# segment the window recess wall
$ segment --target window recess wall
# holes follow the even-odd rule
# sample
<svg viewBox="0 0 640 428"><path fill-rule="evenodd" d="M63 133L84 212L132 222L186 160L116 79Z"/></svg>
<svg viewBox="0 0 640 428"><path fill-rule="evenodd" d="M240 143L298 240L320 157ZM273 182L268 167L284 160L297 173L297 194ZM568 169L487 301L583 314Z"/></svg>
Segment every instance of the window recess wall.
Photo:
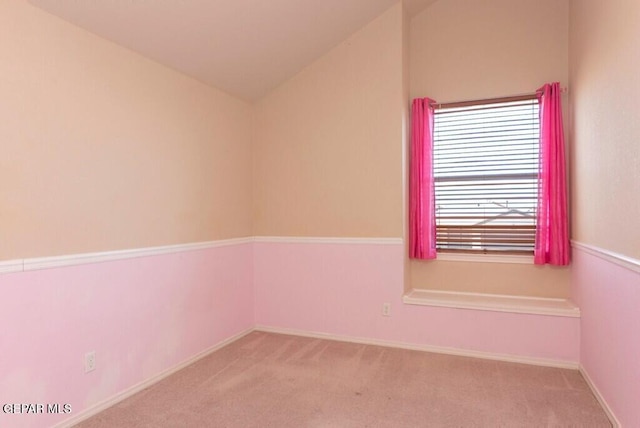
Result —
<svg viewBox="0 0 640 428"><path fill-rule="evenodd" d="M461 0L434 3L410 21L410 98L427 96L438 101L487 99L531 92L546 81L561 81L565 86L568 82L568 31L569 1L545 0L533 1L489 0L481 2L469 2ZM451 256L470 257L472 254L453 254L441 252L438 261L408 261L408 288L450 291L564 298L569 296L569 268L538 267L528 263L487 263L480 261L448 261ZM493 255L478 254L474 259L492 257ZM562 103L567 106L569 101L565 98Z"/></svg>

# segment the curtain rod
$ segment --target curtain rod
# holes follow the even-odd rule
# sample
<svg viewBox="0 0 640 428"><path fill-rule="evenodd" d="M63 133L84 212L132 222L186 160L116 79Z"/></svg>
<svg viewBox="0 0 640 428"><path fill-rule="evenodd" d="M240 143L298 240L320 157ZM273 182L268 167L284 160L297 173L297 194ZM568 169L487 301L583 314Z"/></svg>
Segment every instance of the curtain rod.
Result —
<svg viewBox="0 0 640 428"><path fill-rule="evenodd" d="M533 92L531 93L527 93L504 97L500 97L481 99L460 101L440 102L434 102L430 104L435 108L445 108L462 107L482 104L486 104L503 102L520 101L537 98L537 92ZM568 93L568 87L560 87L560 93L564 94Z"/></svg>

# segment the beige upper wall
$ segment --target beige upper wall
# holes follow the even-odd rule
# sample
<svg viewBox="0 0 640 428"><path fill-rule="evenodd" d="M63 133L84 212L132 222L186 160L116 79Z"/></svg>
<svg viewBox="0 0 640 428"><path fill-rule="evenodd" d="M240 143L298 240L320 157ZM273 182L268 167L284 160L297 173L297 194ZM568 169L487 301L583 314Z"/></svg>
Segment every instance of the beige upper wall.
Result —
<svg viewBox="0 0 640 428"><path fill-rule="evenodd" d="M403 233L402 168L403 87L402 4L397 4L290 80L272 92L257 104L255 114L256 123L254 147L254 235L362 237L401 237Z"/></svg>
<svg viewBox="0 0 640 428"><path fill-rule="evenodd" d="M411 97L430 97L442 102L480 99L520 94L533 92L545 82L559 81L565 86L568 81L568 0L439 0L411 20L410 57ZM566 268L538 267L531 264L499 264L411 260L409 287L444 290L552 297L568 297L570 270Z"/></svg>
<svg viewBox="0 0 640 428"><path fill-rule="evenodd" d="M182 243L250 235L251 218L250 137L251 106L75 27L19 0L0 1L0 254L0 260Z"/></svg>
<svg viewBox="0 0 640 428"><path fill-rule="evenodd" d="M533 92L545 82L559 81L565 86L568 81L568 0L439 0L411 21L411 94L412 98L428 96L440 102L480 99Z"/></svg>
<svg viewBox="0 0 640 428"><path fill-rule="evenodd" d="M633 0L571 0L570 49L572 123L573 183L573 238L579 241L640 260L640 19L640 2Z"/></svg>

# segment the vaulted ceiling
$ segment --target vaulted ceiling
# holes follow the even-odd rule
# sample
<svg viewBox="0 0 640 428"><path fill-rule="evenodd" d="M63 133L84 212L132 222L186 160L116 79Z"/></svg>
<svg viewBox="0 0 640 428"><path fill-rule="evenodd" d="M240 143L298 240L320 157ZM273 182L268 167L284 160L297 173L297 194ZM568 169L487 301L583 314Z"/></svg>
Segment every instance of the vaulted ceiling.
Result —
<svg viewBox="0 0 640 428"><path fill-rule="evenodd" d="M32 4L89 31L193 77L205 83L247 100L256 100L292 76L397 2L398 0L128 0L79 1L75 0L29 0ZM403 0L409 14L416 14L436 0Z"/></svg>

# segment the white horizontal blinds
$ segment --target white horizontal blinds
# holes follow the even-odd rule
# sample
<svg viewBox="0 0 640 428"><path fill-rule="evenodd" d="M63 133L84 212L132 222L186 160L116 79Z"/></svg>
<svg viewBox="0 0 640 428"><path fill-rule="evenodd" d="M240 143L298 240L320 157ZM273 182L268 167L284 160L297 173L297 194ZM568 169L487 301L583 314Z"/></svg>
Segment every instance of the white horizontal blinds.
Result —
<svg viewBox="0 0 640 428"><path fill-rule="evenodd" d="M533 253L536 219L538 162L539 156L539 130L538 101L533 97L518 97L513 99L460 103L440 107L435 110L434 145L434 167L437 233L437 249L441 251Z"/></svg>

